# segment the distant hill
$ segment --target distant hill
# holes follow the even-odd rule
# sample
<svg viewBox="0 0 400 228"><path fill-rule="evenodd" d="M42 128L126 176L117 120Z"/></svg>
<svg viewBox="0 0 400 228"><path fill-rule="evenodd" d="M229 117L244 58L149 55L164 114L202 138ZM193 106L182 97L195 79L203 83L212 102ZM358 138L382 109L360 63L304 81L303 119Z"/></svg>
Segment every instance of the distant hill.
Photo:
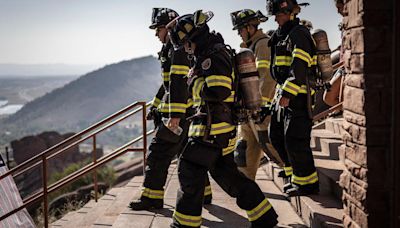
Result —
<svg viewBox="0 0 400 228"><path fill-rule="evenodd" d="M21 110L5 119L0 120L0 140L0 144L19 137L29 134L34 134L44 131L49 131L53 130L63 132L80 130L131 103L138 100L148 101L153 97L160 83L160 67L156 58L152 56L139 58L108 65L102 68L84 75L64 86L49 93L26 104Z"/></svg>
<svg viewBox="0 0 400 228"><path fill-rule="evenodd" d="M76 76L85 74L98 68L99 68L99 65L82 65L60 64L0 64L0 78L5 77L14 76L18 77L25 76L49 76L56 77L54 76L72 75L76 75Z"/></svg>

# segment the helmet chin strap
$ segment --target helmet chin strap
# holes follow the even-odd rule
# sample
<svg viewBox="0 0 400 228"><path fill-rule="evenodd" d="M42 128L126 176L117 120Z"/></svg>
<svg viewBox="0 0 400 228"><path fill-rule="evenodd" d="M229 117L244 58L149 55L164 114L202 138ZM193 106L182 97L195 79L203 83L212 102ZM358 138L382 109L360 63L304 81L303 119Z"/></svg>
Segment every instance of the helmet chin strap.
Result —
<svg viewBox="0 0 400 228"><path fill-rule="evenodd" d="M247 41L251 39L252 36L249 30L250 25L248 25L246 26L247 36Z"/></svg>
<svg viewBox="0 0 400 228"><path fill-rule="evenodd" d="M192 61L194 57L194 50L192 48L192 42L188 41L186 42L188 42L187 55L188 53L187 57L189 61Z"/></svg>

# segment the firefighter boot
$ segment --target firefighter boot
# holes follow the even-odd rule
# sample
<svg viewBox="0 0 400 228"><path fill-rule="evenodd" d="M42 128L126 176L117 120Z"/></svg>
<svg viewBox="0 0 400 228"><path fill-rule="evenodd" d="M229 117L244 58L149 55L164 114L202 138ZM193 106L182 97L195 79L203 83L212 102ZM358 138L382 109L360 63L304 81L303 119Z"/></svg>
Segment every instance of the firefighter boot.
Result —
<svg viewBox="0 0 400 228"><path fill-rule="evenodd" d="M286 193L287 193L288 190L292 188L293 188L293 187L292 183L288 182L290 183L286 183L283 187L283 192Z"/></svg>
<svg viewBox="0 0 400 228"><path fill-rule="evenodd" d="M251 222L251 224L250 228L275 228L278 223L278 219L277 221L278 216L274 210L269 210L269 211L256 220Z"/></svg>
<svg viewBox="0 0 400 228"><path fill-rule="evenodd" d="M203 200L203 204L205 205L209 205L212 204L212 195L211 194L209 195L205 195Z"/></svg>
<svg viewBox="0 0 400 228"><path fill-rule="evenodd" d="M319 193L319 182L316 182L316 183L304 185L300 185L292 184L293 187L289 189L288 189L286 193L288 197L301 196L303 196L317 194Z"/></svg>
<svg viewBox="0 0 400 228"><path fill-rule="evenodd" d="M129 206L132 210L144 210L159 209L163 208L163 200L161 199L150 199L146 197L145 197L140 198L140 199L132 201Z"/></svg>
<svg viewBox="0 0 400 228"><path fill-rule="evenodd" d="M278 172L278 177L285 178L287 178L291 176L287 176L284 170L282 170Z"/></svg>

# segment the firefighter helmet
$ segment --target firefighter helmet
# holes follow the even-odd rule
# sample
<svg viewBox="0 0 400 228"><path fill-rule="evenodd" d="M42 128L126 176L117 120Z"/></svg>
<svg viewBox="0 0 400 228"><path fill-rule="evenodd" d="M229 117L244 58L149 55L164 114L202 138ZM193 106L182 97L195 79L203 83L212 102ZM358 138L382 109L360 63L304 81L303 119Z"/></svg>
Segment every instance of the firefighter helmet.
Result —
<svg viewBox="0 0 400 228"><path fill-rule="evenodd" d="M165 26L174 19L179 16L178 13L171 9L167 8L153 8L152 16L151 21L152 24L148 27L151 29L155 29L158 27Z"/></svg>
<svg viewBox="0 0 400 228"><path fill-rule="evenodd" d="M259 11L256 12L250 9L244 9L242 10L237 11L230 13L233 26L233 30L236 30L245 26L250 25L257 25L261 23L259 22L266 22L269 18L265 16Z"/></svg>
<svg viewBox="0 0 400 228"><path fill-rule="evenodd" d="M200 9L193 14L189 14L178 17L167 25L167 28L169 31L171 41L175 49L178 49L182 47L187 40L193 42L199 36L204 32L208 31L207 22L213 17L213 13L211 11L207 12L202 12Z"/></svg>
<svg viewBox="0 0 400 228"><path fill-rule="evenodd" d="M279 13L292 14L298 14L300 11L300 7L303 6L307 6L310 4L308 3L297 3L297 0L266 0L267 2L266 6L268 14L269 15L275 15Z"/></svg>

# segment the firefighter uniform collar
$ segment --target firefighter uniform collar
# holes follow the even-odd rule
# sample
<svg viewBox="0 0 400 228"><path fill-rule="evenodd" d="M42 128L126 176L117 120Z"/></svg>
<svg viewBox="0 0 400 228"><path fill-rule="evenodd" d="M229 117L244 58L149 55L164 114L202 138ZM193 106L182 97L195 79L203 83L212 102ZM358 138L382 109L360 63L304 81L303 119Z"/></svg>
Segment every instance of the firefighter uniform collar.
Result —
<svg viewBox="0 0 400 228"><path fill-rule="evenodd" d="M214 46L219 43L224 43L224 39L222 37L219 33L211 32L213 33L209 33L207 38L206 41L207 42L196 43L196 48L195 53L196 57L200 59L203 57L209 56L210 52L216 51L214 50Z"/></svg>
<svg viewBox="0 0 400 228"><path fill-rule="evenodd" d="M278 37L286 37L289 33L295 26L299 25L299 18L295 18L294 20L291 20L287 22L281 27L278 29L277 33Z"/></svg>
<svg viewBox="0 0 400 228"><path fill-rule="evenodd" d="M255 33L248 41L244 42L242 42L240 46L243 48L249 48L253 43L258 41L260 39L265 38L267 37L265 33L263 33L262 29L258 29Z"/></svg>

